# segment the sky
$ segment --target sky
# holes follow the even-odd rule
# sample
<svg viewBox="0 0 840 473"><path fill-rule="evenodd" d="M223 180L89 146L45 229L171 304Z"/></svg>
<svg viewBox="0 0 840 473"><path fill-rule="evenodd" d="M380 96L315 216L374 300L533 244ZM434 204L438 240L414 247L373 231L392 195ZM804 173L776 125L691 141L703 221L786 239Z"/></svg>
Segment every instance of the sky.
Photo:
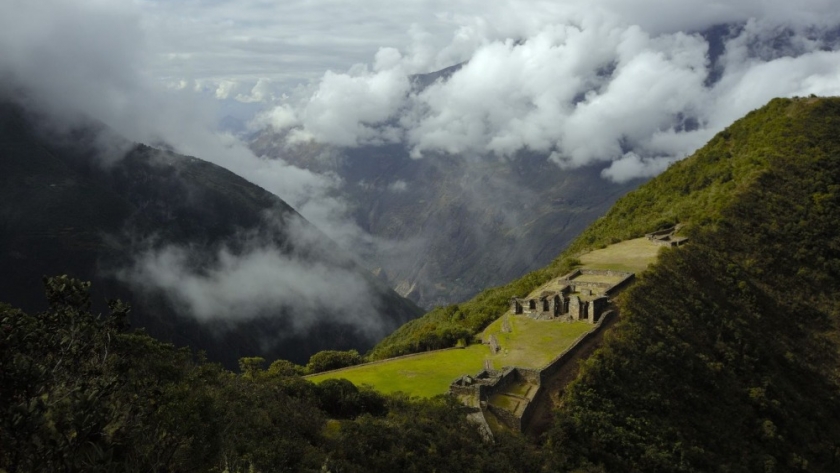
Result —
<svg viewBox="0 0 840 473"><path fill-rule="evenodd" d="M459 159L508 159L525 150L539 153L562 169L591 165L602 166L602 178L621 182L656 175L673 162L687 156L736 119L777 96L840 95L840 11L835 0L681 0L493 0L354 0L0 0L0 89L67 122L82 116L97 118L131 140L167 144L182 153L197 156L228 168L279 196L343 245L368 237L348 217L348 204L334 198L339 178L293 167L282 160L257 157L238 136L219 130L220 120L228 114L247 121L252 130L268 127L285 134L289 146L312 140L338 148L402 142L418 160L432 153ZM462 63L450 77L421 89L413 77ZM698 33L725 23L717 47ZM240 268L234 260L220 258L220 268ZM165 255L175 261L181 256L176 252Z"/></svg>
<svg viewBox="0 0 840 473"><path fill-rule="evenodd" d="M220 162L217 140L231 150L240 146L228 136L209 140L203 134L217 131L219 120L228 114L251 123L252 128L269 126L288 131L293 141L315 140L340 147L396 142L405 143L417 159L430 152L507 158L524 149L541 152L562 168L607 162L603 177L619 181L654 175L696 149L729 123L775 96L840 93L839 12L831 0L780 1L776 0L690 0L500 1L448 0L362 1L314 0L133 0L2 0L8 7L0 21L0 69L57 108L91 114L137 141L161 140ZM713 64L707 40L696 33L717 24L737 25L724 35L724 52ZM412 87L412 75L432 72L458 63L465 66L450 78L420 91ZM255 173L241 156L226 165L241 173ZM719 80L708 84L712 72Z"/></svg>
<svg viewBox="0 0 840 473"><path fill-rule="evenodd" d="M428 152L508 158L523 150L539 151L562 168L608 163L601 175L616 182L653 176L694 151L729 123L775 96L839 94L837 36L840 14L830 0L791 2L768 0L725 1L693 0L678 2L661 0L535 1L304 1L272 2L250 1L141 2L145 26L157 40L158 52L150 62L157 78L175 89L193 89L216 98L226 113L245 115L263 109L251 126L291 130L291 141L317 141L345 147L397 142L405 143L418 159ZM448 80L419 91L412 87L412 75L432 72L456 64L466 64ZM719 24L735 25L725 34L723 55L713 63L707 40L697 33ZM712 84L707 80L712 72L720 77Z"/></svg>

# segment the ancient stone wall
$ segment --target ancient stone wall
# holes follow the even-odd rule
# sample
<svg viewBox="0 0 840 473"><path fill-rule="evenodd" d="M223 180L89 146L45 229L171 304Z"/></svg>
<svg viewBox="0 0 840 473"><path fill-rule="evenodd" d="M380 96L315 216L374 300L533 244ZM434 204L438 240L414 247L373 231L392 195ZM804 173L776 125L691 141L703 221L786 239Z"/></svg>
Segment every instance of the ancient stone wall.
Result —
<svg viewBox="0 0 840 473"><path fill-rule="evenodd" d="M529 423L536 409L536 405L533 401L539 393L539 387L534 396L528 403L523 410L520 417L519 421L520 431L524 431L524 429Z"/></svg>
<svg viewBox="0 0 840 473"><path fill-rule="evenodd" d="M605 290L605 295L610 296L615 294L619 291L631 284L635 279L635 273L631 273L626 276L620 281L606 291Z"/></svg>
<svg viewBox="0 0 840 473"><path fill-rule="evenodd" d="M477 425L480 433L486 442L493 442L493 435L489 425L486 419L486 414L483 408L473 408L467 415L467 420Z"/></svg>
<svg viewBox="0 0 840 473"><path fill-rule="evenodd" d="M522 431L522 425L521 418L515 414L505 409L488 404L487 408L500 422L511 430Z"/></svg>
<svg viewBox="0 0 840 473"><path fill-rule="evenodd" d="M531 384L539 385L541 381L540 369L518 368L517 366L516 370L520 378L526 381Z"/></svg>
<svg viewBox="0 0 840 473"><path fill-rule="evenodd" d="M675 226L649 233L648 232L645 236L650 240L656 237L665 236L674 233L677 229L676 225Z"/></svg>
<svg viewBox="0 0 840 473"><path fill-rule="evenodd" d="M575 288L576 292L581 292L582 288L594 288L600 291L610 289L614 284L604 282L576 281L574 280L569 283Z"/></svg>
<svg viewBox="0 0 840 473"><path fill-rule="evenodd" d="M518 380L518 374L515 368L509 367L504 367L501 376L497 378L491 383L487 383L485 390L482 394L482 400L485 400L494 393L503 391L510 385Z"/></svg>
<svg viewBox="0 0 840 473"><path fill-rule="evenodd" d="M580 269L580 275L598 275L616 277L624 277L631 273L629 273L624 271L608 270L584 269Z"/></svg>
<svg viewBox="0 0 840 473"><path fill-rule="evenodd" d="M582 270L581 269L577 269L560 277L559 279L564 280L571 280L576 277L581 275L582 274Z"/></svg>
<svg viewBox="0 0 840 473"><path fill-rule="evenodd" d="M469 396L475 399L480 399L479 391L480 385L476 384L465 386L460 385L452 383L449 388L449 392L457 396Z"/></svg>
<svg viewBox="0 0 840 473"><path fill-rule="evenodd" d="M575 360L580 351L585 349L587 341L595 337L617 314L611 310L606 311L596 320L597 313L608 306L608 299L604 297L591 301L591 306L578 302L581 310L592 306L592 312L583 315L589 315L590 321L595 323L593 329L577 338L569 347L540 369L506 367L501 371L484 371L471 378L471 384L467 385L459 384L463 377L450 384L450 394L462 396L470 396L473 404L483 406L508 428L520 431L527 426L537 409L536 403L531 402L540 396L548 380L558 373L566 364ZM518 414L488 403L492 395L504 393L511 384L520 380L523 380L536 387L530 399L519 396L525 404ZM618 284L627 284L632 281L632 273ZM578 299L573 295L571 299Z"/></svg>
<svg viewBox="0 0 840 473"><path fill-rule="evenodd" d="M599 321L593 329L577 338L571 345L540 370L540 385L550 377L560 370L565 363L570 359L574 358L577 352L583 344L583 342L593 337L599 332L609 319L616 316L614 311L607 311L601 316Z"/></svg>

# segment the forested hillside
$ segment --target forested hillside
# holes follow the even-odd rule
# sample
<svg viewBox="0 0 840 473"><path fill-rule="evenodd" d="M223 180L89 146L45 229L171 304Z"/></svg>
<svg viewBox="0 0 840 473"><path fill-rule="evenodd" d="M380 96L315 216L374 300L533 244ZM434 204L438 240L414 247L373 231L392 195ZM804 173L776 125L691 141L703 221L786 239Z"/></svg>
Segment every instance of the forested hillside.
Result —
<svg viewBox="0 0 840 473"><path fill-rule="evenodd" d="M730 206L723 208L716 226L695 227L692 244L664 254L657 265L626 294L621 303L622 323L615 329L602 351L589 361L577 382L569 388L549 442L561 468L593 464L602 465L609 471L833 471L840 469L840 386L837 337L840 312L840 100L834 99L775 100L726 131L712 143L728 140L733 154L750 150L750 159L767 165L744 186ZM624 214L633 222L632 211Z"/></svg>
<svg viewBox="0 0 840 473"><path fill-rule="evenodd" d="M825 140L833 139L830 135L836 132L826 120L831 117L833 100L787 100L779 99L739 120L717 135L705 146L688 158L672 165L666 172L618 200L606 215L600 218L571 243L569 247L548 266L501 287L488 289L466 303L438 308L404 325L377 345L371 352L371 356L378 359L408 353L451 346L460 338L469 338L506 311L510 297L522 297L538 285L566 272L577 263L575 257L587 251L620 241L641 236L648 232L680 223L684 234L692 234L694 229L714 227L721 217L721 212L751 186L759 175L777 165L773 157L801 155Z"/></svg>

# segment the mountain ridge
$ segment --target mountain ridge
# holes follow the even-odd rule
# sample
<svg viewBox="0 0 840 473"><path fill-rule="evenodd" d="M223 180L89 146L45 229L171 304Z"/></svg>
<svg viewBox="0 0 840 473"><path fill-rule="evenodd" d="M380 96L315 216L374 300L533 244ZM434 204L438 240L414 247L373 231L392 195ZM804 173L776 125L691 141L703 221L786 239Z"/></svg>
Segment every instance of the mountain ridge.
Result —
<svg viewBox="0 0 840 473"><path fill-rule="evenodd" d="M142 289L119 275L137 264L143 254L167 256L167 248L182 248L191 259L183 261L182 274L200 276L217 267L222 251L234 257L248 256L249 245L293 258L301 265L319 262L359 281L358 285L371 294L370 324L386 326L419 315L419 309L386 288L282 200L225 169L194 158L131 143L114 136L107 137L112 146L103 153L118 152L104 157L99 141L109 131L86 126L60 136L33 130L30 117L21 109L7 103L2 109L3 185L4 204L0 210L5 229L0 226L0 246L4 266L16 269L2 277L2 298L29 311L43 304L37 285L43 275L68 273L94 281L95 290L132 301L142 300L133 314L133 322L160 338L206 350L211 358L233 367L239 357L259 352L270 358L291 358L300 362L321 349L335 347L363 349L373 341L349 321L320 308L326 318L314 319L313 336L289 336L292 299L267 311L261 309L252 320L221 319L202 324L185 315L185 298L174 299L168 288L153 286ZM316 317L318 301L310 308L296 308L297 317ZM290 224L301 230L293 239ZM281 339L286 340L278 350L277 341ZM237 325L241 333L229 328Z"/></svg>
<svg viewBox="0 0 840 473"><path fill-rule="evenodd" d="M697 228L718 223L722 209L729 204L762 173L768 158L761 154L764 139L775 130L761 130L771 115L785 109L786 99L775 99L763 108L750 113L718 134L692 156L671 165L664 173L617 200L605 215L599 218L566 247L549 265L502 286L485 290L475 298L463 303L437 308L403 326L380 342L371 352L371 356L378 359L406 353L451 346L460 338L469 337L482 329L507 309L508 300L512 297L522 297L535 287L568 271L577 264L576 257L582 253L624 240L643 236L648 232L682 223L682 232L690 234ZM814 98L791 102L794 109Z"/></svg>
<svg viewBox="0 0 840 473"><path fill-rule="evenodd" d="M558 400L562 407L549 438L563 470L597 464L608 470L729 471L832 471L836 469L840 413L840 296L840 218L840 98L776 99L737 122L715 139L730 141L745 159L761 161L763 167L748 178L710 224L693 228L691 244L663 254L658 262L620 300L622 319L600 351L583 366L581 375Z"/></svg>

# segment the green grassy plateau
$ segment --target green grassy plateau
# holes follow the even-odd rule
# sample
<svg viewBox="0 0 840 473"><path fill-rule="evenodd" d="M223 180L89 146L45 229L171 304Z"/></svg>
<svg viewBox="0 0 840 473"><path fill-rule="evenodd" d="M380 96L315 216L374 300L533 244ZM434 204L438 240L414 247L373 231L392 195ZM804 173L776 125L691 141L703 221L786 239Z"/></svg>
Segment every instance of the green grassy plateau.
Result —
<svg viewBox="0 0 840 473"><path fill-rule="evenodd" d="M388 393L400 391L413 396L429 397L446 392L450 383L460 375L476 373L483 368L485 360L490 359L496 369L506 366L516 366L530 368L541 368L564 350L579 336L593 328L587 322L565 323L550 321L538 321L508 314L490 323L477 337L486 342L491 335L495 336L501 348L497 354L491 354L488 346L477 344L461 349L435 351L371 363L311 376L310 380L317 383L327 379L347 379L358 385L366 384L381 392ZM605 247L580 256L583 269L609 269L636 272L640 272L655 260L661 247L650 242L645 238L638 238ZM580 278L589 281L613 282L610 278L594 275L588 275ZM533 290L532 295L554 287L555 279ZM503 333L502 327L505 320L509 321L511 332Z"/></svg>
<svg viewBox="0 0 840 473"><path fill-rule="evenodd" d="M473 374L483 369L485 359L491 360L494 367L513 366L536 368L543 366L565 349L578 337L594 327L586 322L566 323L547 321L535 321L525 317L509 316L511 333L501 333L502 318L491 324L480 336L484 340L495 334L501 348L498 354L491 354L488 345L475 344L462 349L442 350L367 364L320 374L307 378L316 383L329 379L345 378L358 385L366 384L381 392L388 393L401 391L413 396L428 397L445 393L453 380L462 374Z"/></svg>
<svg viewBox="0 0 840 473"><path fill-rule="evenodd" d="M655 244L643 237L620 242L583 255L579 257L584 268L625 271L639 273L646 269L656 258L663 247ZM588 276L589 280L593 277Z"/></svg>

